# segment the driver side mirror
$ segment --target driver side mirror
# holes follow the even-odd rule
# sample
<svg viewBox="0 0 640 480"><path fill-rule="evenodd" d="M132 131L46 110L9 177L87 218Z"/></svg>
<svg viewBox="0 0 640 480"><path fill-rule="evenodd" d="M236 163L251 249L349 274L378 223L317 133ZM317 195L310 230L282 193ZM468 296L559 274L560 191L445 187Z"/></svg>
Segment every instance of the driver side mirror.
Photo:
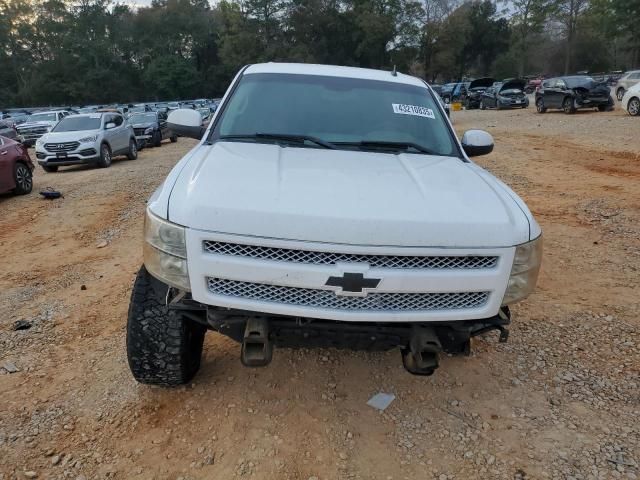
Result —
<svg viewBox="0 0 640 480"><path fill-rule="evenodd" d="M494 147L494 141L492 136L488 132L481 130L469 130L464 133L461 142L462 146L465 152L469 157L485 155L491 153Z"/></svg>
<svg viewBox="0 0 640 480"><path fill-rule="evenodd" d="M206 129L203 125L202 117L197 110L183 108L172 111L167 118L168 127L174 134L199 140L202 139Z"/></svg>
<svg viewBox="0 0 640 480"><path fill-rule="evenodd" d="M105 126L105 130L107 130L112 129L116 127L116 124L113 122L108 122Z"/></svg>

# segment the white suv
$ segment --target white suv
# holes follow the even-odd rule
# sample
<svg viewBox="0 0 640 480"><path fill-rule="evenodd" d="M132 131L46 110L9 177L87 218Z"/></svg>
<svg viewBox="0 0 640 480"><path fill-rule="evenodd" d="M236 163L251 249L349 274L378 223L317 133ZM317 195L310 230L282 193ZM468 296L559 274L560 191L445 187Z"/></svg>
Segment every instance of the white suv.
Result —
<svg viewBox="0 0 640 480"><path fill-rule="evenodd" d="M494 147L489 133L471 129L459 142L435 93L420 79L390 72L334 66L269 63L245 67L235 78L208 128L204 131L198 111L177 109L167 119L173 132L202 140L174 168L148 202L145 224L144 263L135 281L129 310L127 340L129 366L137 381L170 386L188 382L198 370L205 331L214 330L241 342L241 361L250 367L268 364L274 347L318 346L375 350L398 348L407 371L429 376L438 365L438 352L468 354L471 336L497 329L504 342L510 317L508 305L527 297L535 287L542 256L541 230L522 200L504 184L469 160L470 156L488 154Z"/></svg>
<svg viewBox="0 0 640 480"><path fill-rule="evenodd" d="M89 114L69 115L62 120L49 132L36 141L36 159L46 172L56 172L59 166L86 164L93 164L103 168L109 167L114 156L125 155L132 160L137 158L137 143L133 128L126 122L121 114L113 112L99 112Z"/></svg>

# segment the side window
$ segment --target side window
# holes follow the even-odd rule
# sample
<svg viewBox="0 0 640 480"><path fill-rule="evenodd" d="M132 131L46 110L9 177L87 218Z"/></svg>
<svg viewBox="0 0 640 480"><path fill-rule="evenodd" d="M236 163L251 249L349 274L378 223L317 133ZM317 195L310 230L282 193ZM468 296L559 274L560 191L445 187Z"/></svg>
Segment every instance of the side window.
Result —
<svg viewBox="0 0 640 480"><path fill-rule="evenodd" d="M555 83L555 87L558 88L563 89L561 88L566 88L566 84L565 83L562 79L557 79Z"/></svg>
<svg viewBox="0 0 640 480"><path fill-rule="evenodd" d="M640 79L640 72L638 72L631 74L629 77L629 79L636 80L636 79Z"/></svg>
<svg viewBox="0 0 640 480"><path fill-rule="evenodd" d="M550 88L552 84L552 80L546 80L542 82L542 88Z"/></svg>
<svg viewBox="0 0 640 480"><path fill-rule="evenodd" d="M105 130L107 124L112 123L114 122L113 115L109 114L106 114L104 117L104 124Z"/></svg>
<svg viewBox="0 0 640 480"><path fill-rule="evenodd" d="M120 126L123 124L123 117L119 115L113 115L113 120L118 128Z"/></svg>

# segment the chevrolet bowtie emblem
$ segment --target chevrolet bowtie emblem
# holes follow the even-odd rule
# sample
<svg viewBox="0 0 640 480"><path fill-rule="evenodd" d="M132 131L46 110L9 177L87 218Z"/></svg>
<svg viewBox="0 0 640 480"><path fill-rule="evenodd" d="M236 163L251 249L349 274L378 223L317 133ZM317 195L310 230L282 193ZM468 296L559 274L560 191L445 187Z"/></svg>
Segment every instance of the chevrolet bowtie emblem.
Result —
<svg viewBox="0 0 640 480"><path fill-rule="evenodd" d="M381 280L377 278L364 278L363 273L344 273L342 277L330 276L325 285L335 287L340 287L342 292L362 293L364 288L372 289L377 287ZM335 293L341 293L339 291Z"/></svg>

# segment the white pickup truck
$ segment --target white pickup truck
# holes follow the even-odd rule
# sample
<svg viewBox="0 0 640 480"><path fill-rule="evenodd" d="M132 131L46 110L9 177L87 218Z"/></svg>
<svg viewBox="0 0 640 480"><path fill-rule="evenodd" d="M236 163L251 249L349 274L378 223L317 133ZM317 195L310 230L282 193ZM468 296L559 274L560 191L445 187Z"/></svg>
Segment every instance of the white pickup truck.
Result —
<svg viewBox="0 0 640 480"><path fill-rule="evenodd" d="M128 360L135 379L146 384L173 385L187 383L199 369L205 331L214 330L241 342L241 361L249 367L269 364L274 347L329 347L375 350L399 349L407 371L430 376L438 366L439 352L468 354L471 336L497 329L503 342L507 339L508 305L526 298L535 287L542 256L541 230L522 200L504 184L468 159L492 152L494 140L486 131L468 130L459 142L435 93L422 80L394 72L331 66L269 63L245 67L237 74L208 127L202 127L200 114L194 110L175 110L168 118L170 130L201 141L181 159L148 202L144 231L144 262L133 287L127 327Z"/></svg>

